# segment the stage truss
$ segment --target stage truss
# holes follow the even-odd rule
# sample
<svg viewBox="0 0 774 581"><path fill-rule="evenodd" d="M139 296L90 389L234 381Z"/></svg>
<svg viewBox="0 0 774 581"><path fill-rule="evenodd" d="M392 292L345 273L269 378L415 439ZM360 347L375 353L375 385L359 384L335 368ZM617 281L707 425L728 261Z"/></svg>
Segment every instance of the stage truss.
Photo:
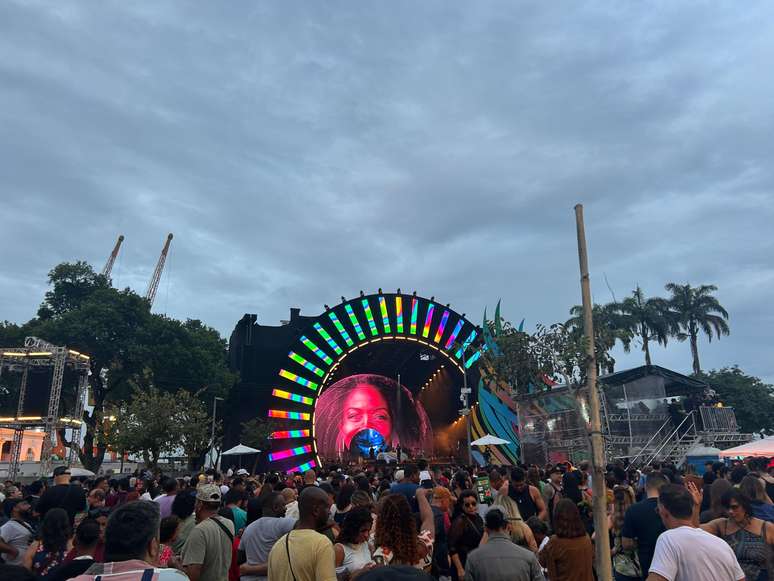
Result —
<svg viewBox="0 0 774 581"><path fill-rule="evenodd" d="M272 435L273 440L295 440L296 445L275 443L268 460L275 465L283 464L285 472L302 472L320 465L320 460L316 446L314 414L318 396L327 386L335 371L350 354L371 344L387 341L408 341L435 350L463 374L477 363L486 346L481 339L481 329L450 308L416 295L384 294L380 293L340 303L311 321L306 331L296 340L288 354L288 363L278 371L278 385L271 394L275 403L268 412L268 417L292 421L298 429L275 431ZM460 397L463 407L465 403L463 393Z"/></svg>
<svg viewBox="0 0 774 581"><path fill-rule="evenodd" d="M41 476L47 476L51 469L51 460L54 433L57 428L68 428L72 429L70 452L68 458L68 465L73 463L77 458L77 450L79 446L90 364L90 357L63 346L57 346L36 337L26 337L24 347L0 348L0 375L4 372L22 373L16 416L0 418L0 426L12 429L14 433L8 477L13 480L18 474L24 430L32 428L42 428L44 432L43 446L41 451L40 470ZM36 367L53 367L53 372L46 416L25 416L25 403L29 370ZM60 418L59 411L63 381L65 370L69 367L78 373L78 382L74 414L72 418Z"/></svg>

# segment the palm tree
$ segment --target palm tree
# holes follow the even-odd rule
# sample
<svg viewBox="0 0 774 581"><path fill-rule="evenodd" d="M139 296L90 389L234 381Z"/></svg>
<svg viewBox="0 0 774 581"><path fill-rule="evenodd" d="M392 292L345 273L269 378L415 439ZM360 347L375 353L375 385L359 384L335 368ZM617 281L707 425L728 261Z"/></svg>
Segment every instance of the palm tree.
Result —
<svg viewBox="0 0 774 581"><path fill-rule="evenodd" d="M669 302L665 299L656 297L646 298L641 288L637 286L630 297L626 298L615 306L619 316L618 323L622 329L626 330L633 336L639 336L642 341L642 349L645 354L645 364L649 366L652 364L649 345L652 340L665 346L671 331L678 331L670 322L669 311Z"/></svg>
<svg viewBox="0 0 774 581"><path fill-rule="evenodd" d="M727 311L712 294L718 288L714 285L702 285L698 287L693 287L689 284L682 285L674 283L668 283L665 288L672 295L669 301L671 315L679 328L676 337L682 341L689 339L693 361L693 370L695 374L701 373L698 349L698 336L700 331L704 331L710 342L714 336L729 335L730 331L727 322L729 316Z"/></svg>
<svg viewBox="0 0 774 581"><path fill-rule="evenodd" d="M629 352L632 335L630 331L622 327L620 323L621 318L617 311L617 303L602 304L593 304L592 315L594 330L595 351L598 372L605 371L613 374L615 367L615 360L609 353L615 345L616 341L621 341L625 351ZM584 334L584 323L583 306L575 305L570 310L571 317L565 324L572 334L579 336Z"/></svg>

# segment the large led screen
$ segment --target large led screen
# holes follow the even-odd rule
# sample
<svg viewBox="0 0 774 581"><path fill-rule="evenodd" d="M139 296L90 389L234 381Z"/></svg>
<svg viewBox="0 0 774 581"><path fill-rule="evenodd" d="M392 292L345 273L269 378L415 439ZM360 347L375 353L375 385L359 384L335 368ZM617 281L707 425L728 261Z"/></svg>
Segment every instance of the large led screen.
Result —
<svg viewBox="0 0 774 581"><path fill-rule="evenodd" d="M432 452L433 435L426 411L419 401L415 401L409 390L389 377L373 374L358 374L341 379L323 391L317 401L315 415L315 432L318 454L327 459L349 459L393 451L398 447L414 456L421 456Z"/></svg>

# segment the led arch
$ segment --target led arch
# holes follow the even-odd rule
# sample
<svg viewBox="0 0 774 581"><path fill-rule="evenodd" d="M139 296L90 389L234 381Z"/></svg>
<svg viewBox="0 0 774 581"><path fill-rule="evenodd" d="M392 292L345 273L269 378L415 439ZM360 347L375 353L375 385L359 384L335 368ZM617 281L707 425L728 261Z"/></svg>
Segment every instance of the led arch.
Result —
<svg viewBox="0 0 774 581"><path fill-rule="evenodd" d="M291 429L274 432L275 449L269 457L272 463L292 460L292 465L285 468L286 472L302 472L320 465L314 433L314 411L318 397L342 362L352 353L376 342L406 341L415 342L436 351L461 372L476 364L484 347L477 327L460 314L433 301L414 295L382 293L360 297L333 307L314 319L291 347L287 361L279 371L276 386L272 391L272 402L269 417L291 420Z"/></svg>

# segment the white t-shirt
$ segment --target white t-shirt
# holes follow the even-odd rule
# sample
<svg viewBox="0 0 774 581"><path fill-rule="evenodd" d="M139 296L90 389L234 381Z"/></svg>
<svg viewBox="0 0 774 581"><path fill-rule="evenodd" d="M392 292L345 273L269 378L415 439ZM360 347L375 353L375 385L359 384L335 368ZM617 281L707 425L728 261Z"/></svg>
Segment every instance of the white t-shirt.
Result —
<svg viewBox="0 0 774 581"><path fill-rule="evenodd" d="M724 540L698 528L682 526L664 532L658 537L653 558L649 572L658 574L670 581L737 581L744 578L744 573L739 565L732 549Z"/></svg>

